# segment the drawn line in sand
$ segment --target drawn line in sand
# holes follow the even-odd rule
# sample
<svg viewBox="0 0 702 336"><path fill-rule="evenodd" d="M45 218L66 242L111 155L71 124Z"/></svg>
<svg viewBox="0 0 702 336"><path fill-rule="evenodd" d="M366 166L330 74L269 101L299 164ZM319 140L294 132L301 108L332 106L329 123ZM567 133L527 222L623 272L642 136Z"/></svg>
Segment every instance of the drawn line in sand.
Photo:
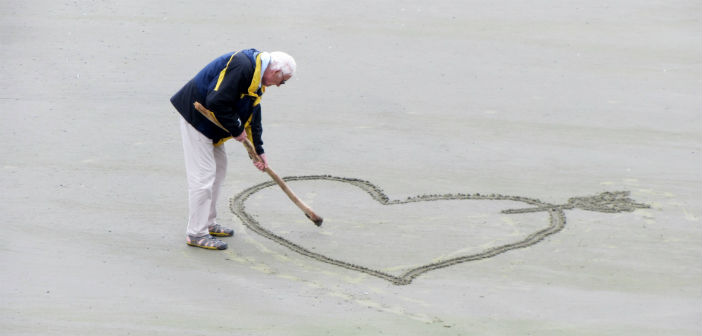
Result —
<svg viewBox="0 0 702 336"><path fill-rule="evenodd" d="M549 226L531 234L519 241L490 248L478 253L466 255L439 261L413 268L398 276L360 265L329 257L309 250L262 227L258 221L245 210L245 203L248 198L257 192L274 185L274 181L265 182L252 186L233 197L230 202L230 209L242 222L247 227L258 234L292 250L297 253L325 263L364 273L387 280L396 285L406 285L411 283L413 279L426 272L462 263L490 258L508 251L528 247L538 243L548 236L557 233L564 228L566 221L564 210L579 209L609 213L630 212L640 208L650 208L648 204L636 203L629 198L629 191L605 192L595 196L579 197L570 198L566 204L558 205L546 203L536 199L518 196L511 196L496 194L440 194L413 196L403 200L390 200L381 189L368 181L352 178L338 177L327 175L316 175L312 176L296 176L284 177L283 181L317 181L321 180L345 183L355 186L365 191L375 200L384 205L392 205L419 202L451 200L499 200L523 202L531 206L526 208L502 210L503 214L512 214L548 211L549 217Z"/></svg>

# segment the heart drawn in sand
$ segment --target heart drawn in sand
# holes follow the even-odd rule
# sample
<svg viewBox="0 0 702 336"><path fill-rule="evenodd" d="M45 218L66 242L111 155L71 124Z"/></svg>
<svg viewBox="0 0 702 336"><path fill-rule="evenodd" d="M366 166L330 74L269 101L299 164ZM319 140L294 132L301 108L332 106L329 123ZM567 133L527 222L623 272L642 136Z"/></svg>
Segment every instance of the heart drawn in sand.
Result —
<svg viewBox="0 0 702 336"><path fill-rule="evenodd" d="M370 182L358 179L320 175L314 176L296 176L282 178L286 181L331 181L345 183L359 188L367 193L376 201L383 205L394 205L421 202L457 200L488 200L520 202L525 204L524 208L501 210L502 214L511 214L541 212L548 212L548 224L527 235L498 246L492 246L480 251L439 260L412 268L399 275L394 275L387 272L356 264L313 251L263 227L252 215L246 211L245 203L253 194L276 184L272 181L255 185L241 192L231 199L230 207L233 213L240 218L243 224L258 234L290 249L295 252L319 261L378 277L389 281L397 285L408 285L418 276L429 271L471 261L486 259L512 250L531 246L562 230L566 222L564 210L578 208L586 210L611 213L618 212L630 212L638 208L649 208L646 204L636 203L628 197L629 193L624 191L614 192L607 192L594 196L570 198L567 204L558 205L546 203L532 198L494 194L441 194L413 196L403 200L390 200L381 189Z"/></svg>

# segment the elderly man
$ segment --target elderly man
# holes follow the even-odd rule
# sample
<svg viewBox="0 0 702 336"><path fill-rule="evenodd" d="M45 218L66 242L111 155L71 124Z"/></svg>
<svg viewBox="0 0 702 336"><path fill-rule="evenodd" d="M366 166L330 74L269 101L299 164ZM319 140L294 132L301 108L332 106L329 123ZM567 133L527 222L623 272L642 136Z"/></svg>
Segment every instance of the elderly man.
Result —
<svg viewBox="0 0 702 336"><path fill-rule="evenodd" d="M233 235L233 230L216 223L216 205L222 183L226 174L227 159L223 144L226 140L233 138L240 142L247 138L252 142L262 161L254 163L258 169L264 171L267 166L267 160L263 149L260 102L263 94L268 86L280 86L291 78L296 68L296 63L290 55L282 52L260 52L254 48L222 55L211 62L171 98L172 103L181 115L180 125L184 152L189 196L189 216L186 241L188 245L209 249L224 250L228 244L212 236L227 237ZM193 107L195 102L199 102L213 113L207 117Z"/></svg>

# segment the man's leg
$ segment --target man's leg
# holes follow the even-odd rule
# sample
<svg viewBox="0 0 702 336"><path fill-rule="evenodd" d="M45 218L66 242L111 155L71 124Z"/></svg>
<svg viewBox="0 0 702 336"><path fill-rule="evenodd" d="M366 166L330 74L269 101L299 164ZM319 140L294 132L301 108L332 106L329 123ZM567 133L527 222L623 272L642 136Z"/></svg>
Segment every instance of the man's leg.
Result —
<svg viewBox="0 0 702 336"><path fill-rule="evenodd" d="M189 216L187 230L187 234L192 237L199 237L208 235L208 221L212 205L213 193L213 189L216 173L216 164L214 154L214 147L211 140L192 127L188 122L181 118L181 129L188 186L189 204Z"/></svg>
<svg viewBox="0 0 702 336"><path fill-rule="evenodd" d="M217 208L217 204L220 193L221 187L226 175L227 165L227 158L224 145L214 147L214 156L216 164L216 172L213 186L212 199L209 218L208 219L208 223L209 233L214 236L225 237L233 236L234 230L223 226L217 223L216 224Z"/></svg>
<svg viewBox="0 0 702 336"><path fill-rule="evenodd" d="M219 146L214 146L214 150L213 152L215 161L216 171L215 177L212 190L212 199L208 221L208 225L213 225L216 223L217 209L217 202L220 194L221 186L224 180L226 175L227 165L227 157L225 149L223 143Z"/></svg>

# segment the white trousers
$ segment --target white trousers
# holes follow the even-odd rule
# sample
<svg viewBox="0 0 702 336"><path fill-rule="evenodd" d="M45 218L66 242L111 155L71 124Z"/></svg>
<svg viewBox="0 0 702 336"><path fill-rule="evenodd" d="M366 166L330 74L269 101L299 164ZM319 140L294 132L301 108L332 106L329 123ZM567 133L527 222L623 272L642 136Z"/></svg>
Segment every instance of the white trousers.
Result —
<svg viewBox="0 0 702 336"><path fill-rule="evenodd" d="M221 185L225 178L227 166L227 158L224 145L214 146L212 140L206 137L181 117L180 122L188 187L189 210L187 230L188 235L198 237L209 234L208 226L214 224L217 214L216 207Z"/></svg>

